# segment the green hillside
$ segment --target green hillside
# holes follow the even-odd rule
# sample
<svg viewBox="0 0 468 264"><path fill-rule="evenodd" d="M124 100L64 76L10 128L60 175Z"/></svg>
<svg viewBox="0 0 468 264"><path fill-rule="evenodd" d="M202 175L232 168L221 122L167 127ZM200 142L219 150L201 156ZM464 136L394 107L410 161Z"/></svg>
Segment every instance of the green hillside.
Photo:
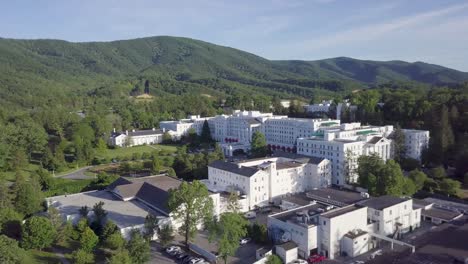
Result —
<svg viewBox="0 0 468 264"><path fill-rule="evenodd" d="M198 93L219 96L236 92L255 93L285 97L310 97L318 94L325 95L392 81L409 81L430 84L453 84L468 80L468 73L420 62L410 63L399 61L380 62L359 60L348 58L337 58L315 61L271 61L246 52L193 39L163 36L108 42L73 43L57 40L22 40L0 39L0 104L9 105L31 106L31 100L46 104L54 98L60 98L61 102L76 100L71 95L94 94L112 96L127 96L141 91L142 80L149 80L151 93L157 95L167 94Z"/></svg>

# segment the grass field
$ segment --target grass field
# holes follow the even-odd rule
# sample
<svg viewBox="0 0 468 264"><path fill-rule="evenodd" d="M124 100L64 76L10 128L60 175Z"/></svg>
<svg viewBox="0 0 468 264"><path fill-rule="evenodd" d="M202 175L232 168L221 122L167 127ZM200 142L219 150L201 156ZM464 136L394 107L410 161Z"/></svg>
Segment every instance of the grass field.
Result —
<svg viewBox="0 0 468 264"><path fill-rule="evenodd" d="M61 263L61 260L55 253L51 252L35 250L29 250L28 252L28 256L26 256L25 263L38 264ZM70 262L71 260L69 255L65 255L66 259L67 258Z"/></svg>
<svg viewBox="0 0 468 264"><path fill-rule="evenodd" d="M161 151L166 151L170 153L174 153L176 150L176 146L172 145L164 145L158 144L160 145L153 145L137 146L125 148L108 149L103 153L98 155L102 157L102 158L111 159L119 157L130 156L131 156L135 153L141 154L146 152L147 153L151 153L158 150Z"/></svg>
<svg viewBox="0 0 468 264"><path fill-rule="evenodd" d="M29 178L30 174L34 172L40 168L40 166L35 164L28 164L25 168L21 170L21 173L27 178ZM6 181L13 181L15 180L16 172L12 171L9 171L4 173Z"/></svg>

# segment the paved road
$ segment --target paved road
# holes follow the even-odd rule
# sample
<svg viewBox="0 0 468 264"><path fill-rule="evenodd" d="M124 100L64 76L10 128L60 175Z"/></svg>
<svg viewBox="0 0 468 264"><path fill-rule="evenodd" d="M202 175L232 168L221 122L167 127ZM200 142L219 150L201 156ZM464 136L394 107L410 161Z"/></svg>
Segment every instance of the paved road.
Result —
<svg viewBox="0 0 468 264"><path fill-rule="evenodd" d="M172 264L177 263L172 259L171 259L169 255L168 255L162 251L160 245L157 243L153 242L152 244L151 242L151 258L149 262L147 263L156 264Z"/></svg>
<svg viewBox="0 0 468 264"><path fill-rule="evenodd" d="M55 177L62 178L79 180L84 179L88 179L92 178L92 177L85 175L84 172L90 168L94 167L92 166L87 166L71 172L63 175L57 176Z"/></svg>

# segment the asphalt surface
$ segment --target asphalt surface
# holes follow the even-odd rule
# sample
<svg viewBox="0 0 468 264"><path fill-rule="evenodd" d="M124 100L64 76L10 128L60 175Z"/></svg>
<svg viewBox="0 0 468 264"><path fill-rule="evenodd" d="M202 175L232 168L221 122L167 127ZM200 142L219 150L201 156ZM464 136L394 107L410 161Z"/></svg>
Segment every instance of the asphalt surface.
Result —
<svg viewBox="0 0 468 264"><path fill-rule="evenodd" d="M92 166L87 166L82 168L81 168L72 172L63 175L57 176L55 177L60 178L61 178L77 180L88 179L92 178L92 177L85 175L84 172L90 168L94 167Z"/></svg>

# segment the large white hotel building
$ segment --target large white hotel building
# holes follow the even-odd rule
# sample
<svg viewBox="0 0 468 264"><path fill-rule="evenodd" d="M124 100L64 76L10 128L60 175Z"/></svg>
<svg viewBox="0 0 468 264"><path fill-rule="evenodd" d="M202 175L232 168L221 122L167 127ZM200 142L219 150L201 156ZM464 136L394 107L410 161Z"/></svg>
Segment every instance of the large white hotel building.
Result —
<svg viewBox="0 0 468 264"><path fill-rule="evenodd" d="M278 116L271 113L262 113L258 111L236 111L230 115L219 115L212 117L191 116L190 118L176 121L164 121L160 123L160 128L170 132L176 139L185 134L192 128L200 135L204 122L208 122L212 138L219 142L226 156L232 156L236 150L248 151L250 148L252 136L255 131L259 131L264 134L269 148L275 152L295 153L313 157L324 158L330 161L332 174L331 183L337 185L343 185L357 181L356 169L358 156L376 154L384 160L392 159L393 155L392 142L391 137L394 130L393 126L369 126L358 123L349 123L341 124L340 120L322 119L290 118L286 116ZM429 140L429 131L403 129L408 157L420 160L423 149L427 147Z"/></svg>

